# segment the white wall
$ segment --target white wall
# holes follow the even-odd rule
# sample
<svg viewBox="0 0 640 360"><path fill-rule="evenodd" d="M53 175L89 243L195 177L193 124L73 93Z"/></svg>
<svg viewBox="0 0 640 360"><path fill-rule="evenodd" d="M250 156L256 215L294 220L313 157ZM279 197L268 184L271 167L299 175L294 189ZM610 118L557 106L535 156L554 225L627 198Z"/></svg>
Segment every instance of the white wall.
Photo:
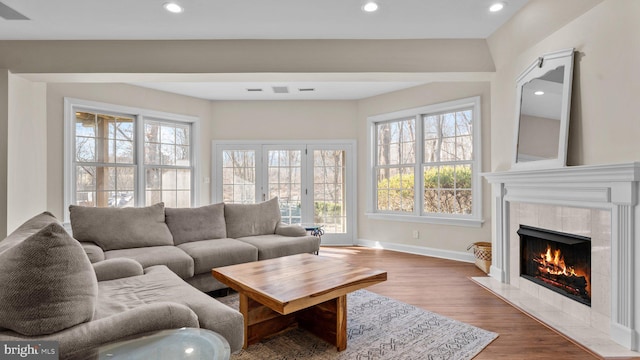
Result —
<svg viewBox="0 0 640 360"><path fill-rule="evenodd" d="M497 67L496 76L492 88L492 127L494 139L505 139L492 142L492 170L505 170L510 168L513 157L516 98L516 77L537 57L547 52L574 47L576 51L569 137L568 165L576 165L616 163L639 160L640 121L636 107L640 96L640 68L638 64L640 51L640 0L571 1L577 6L584 6L574 20L535 39L521 29L530 27L532 18L543 19L547 14L566 13L568 4L564 1L540 0L529 3L508 23L491 36L488 41ZM540 26L545 27L545 23L541 21Z"/></svg>
<svg viewBox="0 0 640 360"><path fill-rule="evenodd" d="M7 205L10 210L7 215L7 232L10 233L22 223L31 217L47 209L47 171L48 167L46 154L47 140L46 103L46 84L32 82L9 73L8 116L8 131L10 135L8 139L7 186Z"/></svg>
<svg viewBox="0 0 640 360"><path fill-rule="evenodd" d="M69 97L106 103L180 114L195 116L200 118L200 134L194 134L199 137L200 149L201 178L196 180L200 182L200 204L209 204L209 184L204 184L203 178L210 175L210 155L211 109L209 101L123 84L85 84L63 83L49 83L47 87L47 163L49 164L47 172L47 208L61 220L64 212L63 185L63 147L64 113L63 101L64 97Z"/></svg>
<svg viewBox="0 0 640 360"><path fill-rule="evenodd" d="M432 248L457 252L465 252L468 245L478 241L489 241L491 237L491 228L489 198L489 187L483 179L484 200L482 205L485 223L481 228L477 228L379 220L371 220L365 215L367 199L366 181L367 171L366 155L369 151L367 147L367 117L380 114L475 96L481 96L482 124L482 133L483 171L490 171L490 144L492 137L490 126L491 113L490 106L490 84L486 82L454 82L449 83L434 83L399 91L358 101L358 153L360 157L358 171L358 220L359 228L358 235L360 239L403 245ZM420 239L413 239L412 234L413 230L419 230Z"/></svg>

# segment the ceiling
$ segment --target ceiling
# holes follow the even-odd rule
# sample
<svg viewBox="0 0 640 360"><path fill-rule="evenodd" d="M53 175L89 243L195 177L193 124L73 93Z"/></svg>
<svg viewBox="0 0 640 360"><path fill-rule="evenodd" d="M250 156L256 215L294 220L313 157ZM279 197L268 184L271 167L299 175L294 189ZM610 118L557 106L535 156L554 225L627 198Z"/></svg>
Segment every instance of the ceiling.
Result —
<svg viewBox="0 0 640 360"><path fill-rule="evenodd" d="M492 13L488 11L489 6L499 0L378 0L379 10L374 13L366 13L361 10L364 0L280 0L276 1L256 0L223 1L219 0L176 0L186 9L180 14L169 13L162 6L167 0L0 0L0 40L150 40L173 39L450 39L487 38L530 0L502 0L506 5L502 12ZM132 84L190 96L214 100L333 99L357 99L419 85L422 81L391 81L369 82L348 81L332 82L317 81L311 82L212 82L163 82L160 78L159 82L136 82ZM3 5L23 15L29 20L5 20ZM273 86L287 86L289 93L274 94ZM248 92L246 88L262 88L263 92ZM314 91L300 92L300 88L314 89Z"/></svg>

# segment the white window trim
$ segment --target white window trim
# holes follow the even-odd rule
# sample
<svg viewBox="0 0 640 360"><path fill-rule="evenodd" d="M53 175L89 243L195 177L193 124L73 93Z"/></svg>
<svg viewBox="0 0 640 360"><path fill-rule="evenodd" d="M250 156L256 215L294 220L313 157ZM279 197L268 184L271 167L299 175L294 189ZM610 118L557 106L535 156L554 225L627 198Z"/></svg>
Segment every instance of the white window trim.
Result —
<svg viewBox="0 0 640 360"><path fill-rule="evenodd" d="M200 149L198 135L200 131L200 121L198 117L139 108L66 97L64 97L64 158L63 172L64 223L70 223L69 205L73 204L75 189L75 173L73 165L73 160L75 116L75 108L94 111L113 112L136 116L136 162L137 166L136 203L140 206L145 203L145 193L143 153L144 141L139 134L143 134L144 118L177 123L191 123L191 157L193 173L191 199L193 206L199 206L200 192Z"/></svg>
<svg viewBox="0 0 640 360"><path fill-rule="evenodd" d="M357 238L358 221L357 206L357 171L358 167L357 160L357 141L352 139L332 139L328 140L267 140L263 141L257 140L213 140L211 150L211 168L212 180L210 185L211 203L217 203L222 202L222 187L217 185L222 177L222 170L221 163L223 150L254 150L261 152L264 146L282 145L287 146L306 145L313 149L332 148L331 145L339 146L347 151L348 160L347 171L347 201L350 201L349 219L351 226L350 230L346 235L336 234L337 240L332 241L332 234L325 234L322 238L323 244L328 245L354 245ZM263 179L262 171L256 172L256 182L262 183ZM256 199L261 199L261 192L256 189ZM263 157L260 157L255 159L261 162ZM308 187L313 184L307 184Z"/></svg>
<svg viewBox="0 0 640 360"><path fill-rule="evenodd" d="M482 185L480 173L482 168L481 107L481 100L480 96L473 97L456 100L383 114L367 117L368 134L367 139L367 173L366 177L367 195L366 204L367 208L365 214L369 219L409 222L476 227L481 227L484 221L482 217ZM415 174L422 174L423 143L422 138L422 115L459 109L465 107L472 107L474 112L473 133L473 151L474 157L472 167L472 191L473 197L472 214L468 215L422 213L423 203L422 205L423 180L414 184L416 206L413 213L387 212L377 211L374 202L376 198L376 188L374 184L375 152L375 125L380 122L412 118L416 119L416 132L420 131L416 138L416 151Z"/></svg>

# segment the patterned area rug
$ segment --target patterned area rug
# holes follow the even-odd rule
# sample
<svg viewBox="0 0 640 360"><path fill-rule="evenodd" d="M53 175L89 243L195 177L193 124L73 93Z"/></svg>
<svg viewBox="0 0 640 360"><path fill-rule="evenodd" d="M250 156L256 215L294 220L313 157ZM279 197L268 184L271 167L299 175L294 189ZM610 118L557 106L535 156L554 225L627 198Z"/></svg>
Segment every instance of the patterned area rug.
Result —
<svg viewBox="0 0 640 360"><path fill-rule="evenodd" d="M497 338L498 334L481 329L365 290L359 290L349 294L347 299L348 315L348 337L347 350L337 353L336 348L301 329L295 329L253 345L232 356L231 360L252 360L333 359L381 360L385 359L408 360L471 359ZM238 309L238 295L234 294L217 300Z"/></svg>

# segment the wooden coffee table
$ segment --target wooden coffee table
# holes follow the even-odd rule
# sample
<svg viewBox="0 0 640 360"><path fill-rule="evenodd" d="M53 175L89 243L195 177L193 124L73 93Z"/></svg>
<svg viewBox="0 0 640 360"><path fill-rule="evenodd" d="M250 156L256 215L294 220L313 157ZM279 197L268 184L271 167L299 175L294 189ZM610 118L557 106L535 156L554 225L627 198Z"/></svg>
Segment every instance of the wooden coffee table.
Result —
<svg viewBox="0 0 640 360"><path fill-rule="evenodd" d="M336 346L338 351L345 350L347 345L347 293L387 280L387 272L357 266L338 260L327 257L308 254L296 255L212 269L212 273L215 278L239 293L239 309L244 317L244 348L265 338L299 326L306 329L322 339Z"/></svg>

